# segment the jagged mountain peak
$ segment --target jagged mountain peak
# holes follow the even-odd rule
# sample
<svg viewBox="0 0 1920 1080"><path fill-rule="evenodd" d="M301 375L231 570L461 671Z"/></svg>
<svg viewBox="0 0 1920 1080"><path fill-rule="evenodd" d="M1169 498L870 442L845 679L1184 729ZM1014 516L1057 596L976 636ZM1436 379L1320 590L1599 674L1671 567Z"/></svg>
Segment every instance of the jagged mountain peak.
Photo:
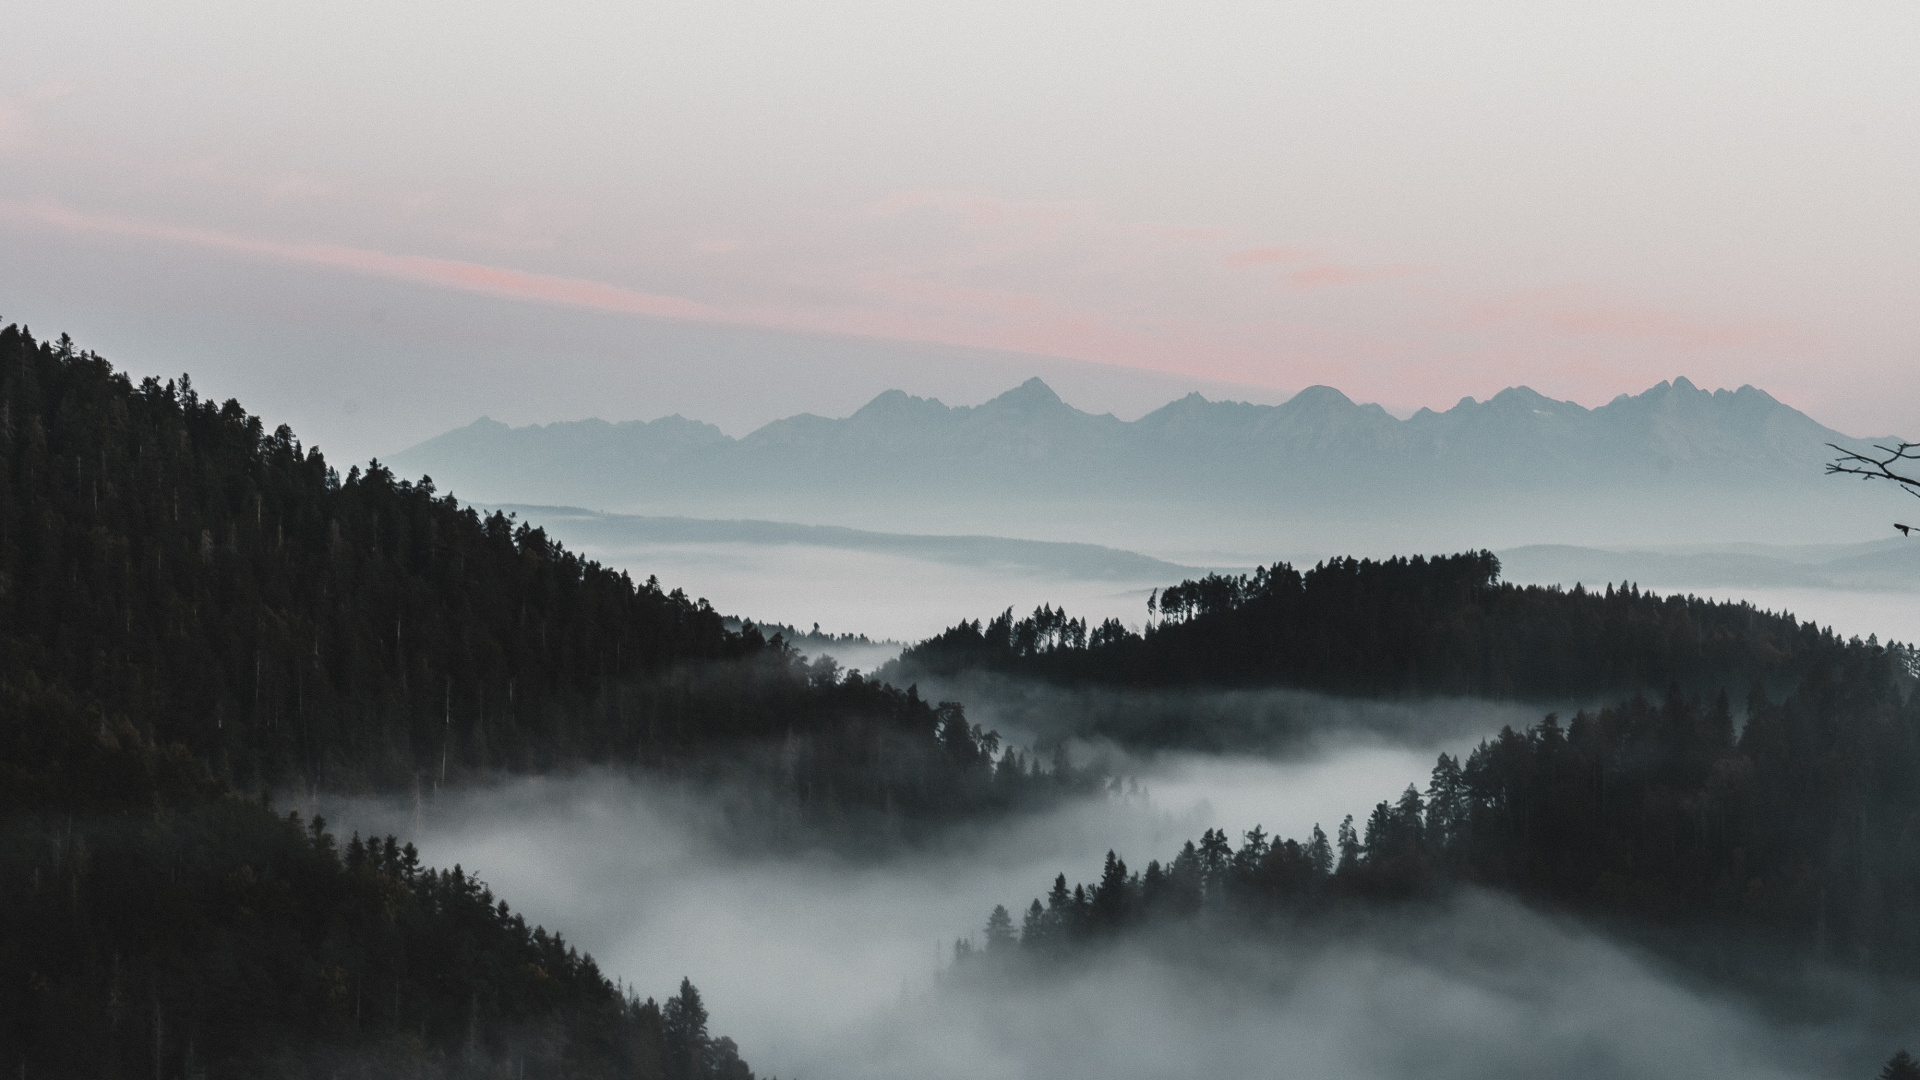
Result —
<svg viewBox="0 0 1920 1080"><path fill-rule="evenodd" d="M1349 409L1358 407L1345 393L1331 386L1317 384L1303 389L1279 408L1289 410L1310 410Z"/></svg>
<svg viewBox="0 0 1920 1080"><path fill-rule="evenodd" d="M1527 386L1522 385L1505 388L1491 398L1486 404L1493 405L1497 404L1511 406L1534 406L1545 405L1556 406L1562 403L1549 398Z"/></svg>
<svg viewBox="0 0 1920 1080"><path fill-rule="evenodd" d="M1003 393L978 407L983 410L994 409L1019 409L1024 410L1047 409L1066 405L1062 399L1040 377L1032 377L1018 386Z"/></svg>
<svg viewBox="0 0 1920 1080"><path fill-rule="evenodd" d="M1682 376L1592 410L1516 385L1440 412L1424 408L1405 421L1327 385L1309 386L1280 406L1211 400L1191 392L1132 422L1088 413L1065 402L1043 379L1029 379L980 405L952 406L894 388L841 419L803 414L770 423L736 441L708 425L677 417L625 424L575 422L509 429L493 420L479 421L404 453L394 464L487 497L662 506L678 502L841 497L922 499L1167 498L1297 499L1364 475L1371 490L1470 495L1539 489L1624 491L1637 484L1694 484L1706 490L1818 475L1827 443L1847 440L1753 387L1707 392Z"/></svg>
<svg viewBox="0 0 1920 1080"><path fill-rule="evenodd" d="M878 419L900 419L949 414L951 410L936 398L924 398L910 395L900 389L891 389L879 394L854 413L849 419L871 420Z"/></svg>

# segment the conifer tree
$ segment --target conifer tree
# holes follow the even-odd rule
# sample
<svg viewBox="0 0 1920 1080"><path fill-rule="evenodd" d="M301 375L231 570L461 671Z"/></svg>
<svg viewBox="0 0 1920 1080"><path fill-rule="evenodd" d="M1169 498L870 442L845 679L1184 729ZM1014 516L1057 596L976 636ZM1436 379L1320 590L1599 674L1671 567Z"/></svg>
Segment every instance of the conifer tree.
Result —
<svg viewBox="0 0 1920 1080"><path fill-rule="evenodd" d="M985 926L985 947L990 953L999 954L1006 952L1016 943L1011 916L1004 905L996 905L990 914Z"/></svg>

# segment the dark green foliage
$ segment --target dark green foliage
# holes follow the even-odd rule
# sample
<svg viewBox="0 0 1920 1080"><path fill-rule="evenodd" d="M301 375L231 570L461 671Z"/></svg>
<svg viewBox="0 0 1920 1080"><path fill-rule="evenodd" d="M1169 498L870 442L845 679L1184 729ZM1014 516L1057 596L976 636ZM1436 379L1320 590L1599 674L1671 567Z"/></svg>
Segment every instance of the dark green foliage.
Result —
<svg viewBox="0 0 1920 1080"><path fill-rule="evenodd" d="M938 705L872 680L844 677L829 660L813 664L750 625L733 630L706 604L570 554L535 527L464 507L427 481L401 481L377 463L341 477L283 426L270 434L234 400L219 406L180 383L131 382L98 356L0 329L0 689L47 686L248 791L292 783L333 788L432 786L494 771L539 771L589 761L684 767L723 746L732 766L754 766L759 786L821 815L857 811L929 819L1046 796L1054 784L1018 755L1001 767L997 736L966 723L957 705Z"/></svg>
<svg viewBox="0 0 1920 1080"><path fill-rule="evenodd" d="M181 747L156 745L138 725L85 707L30 675L0 685L0 958L0 1070L31 1076L383 1077L578 1076L751 1078L727 1039L712 1040L705 1074L670 1073L661 1011L612 987L587 957L514 914L470 873L424 869L410 844L353 837L342 849L317 818L309 824L234 796Z"/></svg>
<svg viewBox="0 0 1920 1080"><path fill-rule="evenodd" d="M257 803L222 794L189 759L145 744L127 724L116 730L46 693L8 702L9 731L32 709L50 733L32 767L10 760L6 791L46 795L37 811L12 803L0 823L0 907L8 916L0 942L0 1067L26 1076L389 1077L751 1077L726 1039L701 1045L702 1060L731 1065L693 1074L671 1068L662 1011L613 987L589 958L509 910L470 873L422 868L411 844L354 836L342 850L321 821L277 816Z"/></svg>
<svg viewBox="0 0 1920 1080"><path fill-rule="evenodd" d="M234 793L293 783L338 787L435 785L491 772L606 761L689 770L723 759L762 782L745 788L826 816L860 813L935 820L1045 795L1080 778L1032 762L945 705L805 659L750 626L731 631L708 605L579 559L530 526L476 512L374 464L341 477L283 427L270 434L235 402L202 401L187 383L130 382L97 356L0 329L0 912L0 1070L28 1076L631 1076L679 1080L752 1080L731 1040L711 1036L690 982L663 1008L628 997L559 937L529 926L462 869L431 871L392 839L347 842Z"/></svg>
<svg viewBox="0 0 1920 1080"><path fill-rule="evenodd" d="M1662 688L1675 682L1696 693L1761 680L1772 693L1785 692L1817 664L1835 662L1848 646L1814 626L1740 605L1642 592L1631 585L1595 591L1501 584L1498 560L1488 551L1441 557L1375 560L1335 559L1301 573L1283 564L1238 577L1215 575L1170 587L1148 602L1156 621L1141 636L1112 621L1089 632L1083 622L1045 605L1017 622L1010 610L986 623L966 621L906 651L885 679L996 670L1079 685L1130 687L1277 686L1368 696L1474 696L1552 701ZM1891 666L1912 665L1913 653L1905 649L1882 654ZM1117 731L1102 734L1165 739L1180 733Z"/></svg>
<svg viewBox="0 0 1920 1080"><path fill-rule="evenodd" d="M1341 825L1337 853L1317 827L1307 843L1271 840L1255 828L1236 850L1217 829L1136 877L1113 855L1085 910L1056 902L1030 911L1022 944L1046 950L1130 922L1213 911L1263 921L1332 911L1357 900L1431 897L1457 881L1495 887L1630 926L1658 930L1707 959L1724 943L1908 974L1920 973L1920 749L1920 697L1878 648L1846 649L1837 665L1813 667L1793 694L1776 704L1755 688L1737 738L1724 694L1705 699L1673 689L1658 703L1641 696L1563 724L1553 715L1523 733L1509 729L1478 747L1464 763L1442 754L1427 788L1375 806L1362 829ZM1068 895L1063 876L1052 896Z"/></svg>
<svg viewBox="0 0 1920 1080"><path fill-rule="evenodd" d="M1878 1075L1879 1080L1920 1080L1920 1064L1905 1050L1900 1050L1888 1060Z"/></svg>

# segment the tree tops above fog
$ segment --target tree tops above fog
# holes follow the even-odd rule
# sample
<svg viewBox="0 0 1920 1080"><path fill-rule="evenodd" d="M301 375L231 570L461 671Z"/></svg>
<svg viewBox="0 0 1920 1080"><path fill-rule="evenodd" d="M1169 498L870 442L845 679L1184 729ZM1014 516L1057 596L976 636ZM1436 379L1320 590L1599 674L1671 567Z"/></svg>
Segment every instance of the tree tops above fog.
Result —
<svg viewBox="0 0 1920 1080"><path fill-rule="evenodd" d="M0 684L27 695L58 693L246 788L286 783L410 787L496 770L536 770L571 762L668 763L738 740L786 745L776 769L793 794L823 804L944 813L977 803L998 780L1035 771L997 768L997 743L950 707L803 658L749 624L732 631L707 603L579 557L530 524L465 507L426 478L410 483L377 462L339 474L316 449L229 402L201 398L188 380L133 382L98 356L12 326L0 330Z"/></svg>
<svg viewBox="0 0 1920 1080"><path fill-rule="evenodd" d="M1743 727L1726 695L1689 696L1674 688L1661 700L1641 696L1561 722L1554 714L1525 731L1504 730L1461 760L1440 754L1427 785L1340 824L1332 841L1317 827L1303 840L1270 837L1256 827L1236 846L1218 829L1139 873L1111 853L1100 881L1070 888L1064 876L1028 908L1018 945L1047 952L1138 925L1217 917L1283 930L1295 920L1350 911L1361 902L1438 897L1454 884L1477 884L1601 917L1711 970L1735 975L1752 956L1799 957L1909 976L1920 972L1920 828L1920 699L1867 650L1855 650L1830 670L1817 670L1781 701L1756 691L1745 703ZM989 953L1016 941L996 911L987 928Z"/></svg>
<svg viewBox="0 0 1920 1080"><path fill-rule="evenodd" d="M1501 583L1498 558L1486 551L1431 558L1333 559L1302 572L1282 563L1241 576L1213 575L1172 585L1149 600L1149 622L1141 634L1112 619L1094 628L1049 606L1016 621L1010 610L986 622L966 621L910 648L882 675L896 680L977 670L1016 673L1068 684L1127 687L1212 686L1282 686L1347 694L1390 696L1467 696L1551 700L1663 688L1671 683L1704 691L1758 681L1781 693L1818 666L1838 663L1854 647L1811 624L1739 604L1643 592L1631 585L1590 590ZM1873 655L1903 672L1914 663L1912 650L1871 648Z"/></svg>

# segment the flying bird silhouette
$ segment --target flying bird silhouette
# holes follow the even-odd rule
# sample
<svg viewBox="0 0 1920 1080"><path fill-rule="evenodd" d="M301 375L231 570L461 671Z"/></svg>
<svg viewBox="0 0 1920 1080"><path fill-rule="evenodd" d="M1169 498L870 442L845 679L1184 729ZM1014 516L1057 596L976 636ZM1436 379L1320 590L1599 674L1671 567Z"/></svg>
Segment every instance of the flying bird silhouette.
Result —
<svg viewBox="0 0 1920 1080"><path fill-rule="evenodd" d="M1894 527L1900 531L1905 536L1909 536L1911 532L1911 527L1904 524L1895 523Z"/></svg>

